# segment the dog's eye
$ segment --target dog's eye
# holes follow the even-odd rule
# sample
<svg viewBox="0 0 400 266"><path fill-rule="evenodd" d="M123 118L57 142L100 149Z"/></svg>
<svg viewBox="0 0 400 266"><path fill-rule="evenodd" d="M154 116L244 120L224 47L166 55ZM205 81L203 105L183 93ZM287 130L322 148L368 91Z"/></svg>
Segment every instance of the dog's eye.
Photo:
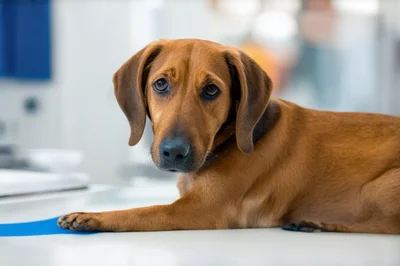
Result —
<svg viewBox="0 0 400 266"><path fill-rule="evenodd" d="M212 84L210 84L205 87L202 92L202 97L206 99L213 99L219 95L220 91L218 87Z"/></svg>
<svg viewBox="0 0 400 266"><path fill-rule="evenodd" d="M153 85L153 87L156 91L161 92L166 92L168 91L170 86L169 85L169 84L166 79L162 78L158 79Z"/></svg>

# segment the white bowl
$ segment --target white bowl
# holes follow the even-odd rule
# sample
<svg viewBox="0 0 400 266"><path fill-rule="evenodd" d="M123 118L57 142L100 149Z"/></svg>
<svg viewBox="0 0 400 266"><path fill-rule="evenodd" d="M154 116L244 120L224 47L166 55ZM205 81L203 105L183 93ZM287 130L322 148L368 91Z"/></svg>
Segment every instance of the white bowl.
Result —
<svg viewBox="0 0 400 266"><path fill-rule="evenodd" d="M70 150L48 149L35 149L29 151L27 155L27 159L30 166L53 172L61 173L72 172L82 163L83 157L83 153L78 150Z"/></svg>

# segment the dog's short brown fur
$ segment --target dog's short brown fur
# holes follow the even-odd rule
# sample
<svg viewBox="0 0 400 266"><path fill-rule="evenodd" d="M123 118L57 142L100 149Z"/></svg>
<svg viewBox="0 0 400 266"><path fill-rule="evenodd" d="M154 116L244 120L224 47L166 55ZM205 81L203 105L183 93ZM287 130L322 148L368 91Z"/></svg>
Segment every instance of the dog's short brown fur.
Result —
<svg viewBox="0 0 400 266"><path fill-rule="evenodd" d="M270 79L253 60L239 50L204 40L182 39L178 40L162 40L151 43L128 60L114 75L115 95L131 126L130 145L135 145L141 138L145 125L146 114L151 118L154 135L154 141L151 151L154 163L161 168L160 157L160 143L166 139L177 138L184 139L191 147L190 163L182 164L178 181L181 198L171 204L99 213L73 213L60 218L59 226L76 231L138 231L281 227L288 230L354 232L400 234L400 118L386 115L362 113L342 113L311 110L280 99L270 99L272 86ZM215 99L207 100L202 97L203 89L213 83L221 92ZM154 83L161 78L168 81L169 92L162 95L154 89Z"/></svg>

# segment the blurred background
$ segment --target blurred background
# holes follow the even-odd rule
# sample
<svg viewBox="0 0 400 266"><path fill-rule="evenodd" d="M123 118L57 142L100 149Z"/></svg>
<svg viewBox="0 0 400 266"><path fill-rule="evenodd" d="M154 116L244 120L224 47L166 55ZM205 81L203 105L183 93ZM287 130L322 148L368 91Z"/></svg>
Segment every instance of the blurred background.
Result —
<svg viewBox="0 0 400 266"><path fill-rule="evenodd" d="M114 97L111 79L117 68L136 52L148 43L159 38L201 38L239 47L256 60L274 80L274 95L311 108L344 111L367 111L400 115L400 1L394 0L138 0L0 0L0 168L61 173L65 176L73 172L83 173L90 179L80 179L82 183L135 184L173 179L169 174L158 171L152 164L149 150L152 140L152 132L148 126L140 144L132 148L128 146L129 129L128 124Z"/></svg>

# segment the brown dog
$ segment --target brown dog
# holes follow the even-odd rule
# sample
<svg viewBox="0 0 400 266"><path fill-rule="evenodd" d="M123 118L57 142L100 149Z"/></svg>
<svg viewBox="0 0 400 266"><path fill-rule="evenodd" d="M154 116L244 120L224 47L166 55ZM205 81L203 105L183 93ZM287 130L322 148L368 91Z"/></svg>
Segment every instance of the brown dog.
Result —
<svg viewBox="0 0 400 266"><path fill-rule="evenodd" d="M151 120L155 138L151 151L154 162L160 169L181 172L178 183L181 198L171 204L100 213L73 213L59 219L59 226L76 231L138 231L280 227L288 230L381 233L400 234L400 118L384 115L361 113L339 113L310 110L279 99L270 99L272 84L266 73L248 56L236 49L204 40L183 39L170 41L162 40L150 44L127 61L114 75L115 94L119 104L127 117L131 127L130 146L138 143L144 130L146 113Z"/></svg>

